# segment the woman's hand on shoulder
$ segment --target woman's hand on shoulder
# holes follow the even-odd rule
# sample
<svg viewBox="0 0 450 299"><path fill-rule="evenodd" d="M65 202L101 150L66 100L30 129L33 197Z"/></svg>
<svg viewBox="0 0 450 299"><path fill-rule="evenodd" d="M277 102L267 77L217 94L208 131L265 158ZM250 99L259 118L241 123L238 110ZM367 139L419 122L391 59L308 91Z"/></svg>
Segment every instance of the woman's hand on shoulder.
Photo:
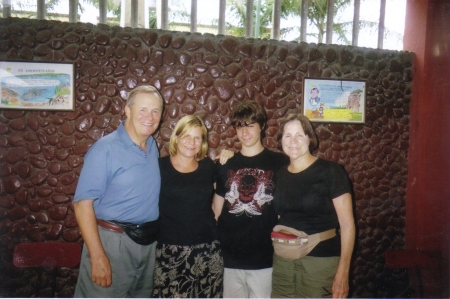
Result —
<svg viewBox="0 0 450 299"><path fill-rule="evenodd" d="M220 164L223 165L236 154L234 152L229 150L223 149L218 156L216 156L214 160L219 160Z"/></svg>

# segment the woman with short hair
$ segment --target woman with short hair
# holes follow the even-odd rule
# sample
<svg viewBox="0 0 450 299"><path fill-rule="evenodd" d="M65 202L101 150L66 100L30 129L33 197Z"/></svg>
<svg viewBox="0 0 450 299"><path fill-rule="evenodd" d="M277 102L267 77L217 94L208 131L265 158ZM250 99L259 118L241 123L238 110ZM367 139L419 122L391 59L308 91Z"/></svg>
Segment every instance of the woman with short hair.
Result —
<svg viewBox="0 0 450 299"><path fill-rule="evenodd" d="M212 199L214 192L215 175L216 167L213 161L206 156L208 149L207 130L202 119L196 116L188 115L179 120L172 133L169 144L169 155L160 159L161 183L160 206L160 234L157 247L155 272L154 297L184 297L197 298L202 297L213 298L222 296L223 263L217 238L216 223L212 207Z"/></svg>

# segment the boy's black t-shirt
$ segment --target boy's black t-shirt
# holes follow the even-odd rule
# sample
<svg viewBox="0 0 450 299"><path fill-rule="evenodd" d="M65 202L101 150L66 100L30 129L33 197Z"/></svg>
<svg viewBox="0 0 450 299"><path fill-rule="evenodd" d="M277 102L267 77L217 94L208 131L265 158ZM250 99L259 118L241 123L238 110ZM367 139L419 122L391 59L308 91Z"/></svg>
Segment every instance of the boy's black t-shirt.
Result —
<svg viewBox="0 0 450 299"><path fill-rule="evenodd" d="M275 186L274 178L276 171L289 162L288 156L265 149L254 157L247 157L238 153L219 169L216 188L216 193L224 198L224 205L218 221L218 232L225 268L254 270L272 267L273 248L270 234L277 221L277 214L272 203Z"/></svg>

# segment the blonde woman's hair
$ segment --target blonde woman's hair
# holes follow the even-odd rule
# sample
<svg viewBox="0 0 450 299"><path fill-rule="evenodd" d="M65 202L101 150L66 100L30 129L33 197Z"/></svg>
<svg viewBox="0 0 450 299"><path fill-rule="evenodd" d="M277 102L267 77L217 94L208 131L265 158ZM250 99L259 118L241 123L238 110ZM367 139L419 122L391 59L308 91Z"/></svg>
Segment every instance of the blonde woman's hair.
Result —
<svg viewBox="0 0 450 299"><path fill-rule="evenodd" d="M201 127L202 137L202 141L201 148L196 158L198 161L203 159L206 155L208 150L207 131L206 127L203 121L200 117L192 115L188 115L181 118L177 123L171 135L169 143L169 153L172 157L177 154L177 139L178 137L182 138L186 136L193 128L197 127Z"/></svg>

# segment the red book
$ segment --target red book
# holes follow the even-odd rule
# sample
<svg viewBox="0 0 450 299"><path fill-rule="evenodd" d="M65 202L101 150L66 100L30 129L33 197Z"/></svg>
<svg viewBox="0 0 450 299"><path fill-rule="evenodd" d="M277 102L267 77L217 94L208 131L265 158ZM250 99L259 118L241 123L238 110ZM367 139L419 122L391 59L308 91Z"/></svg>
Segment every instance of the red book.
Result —
<svg viewBox="0 0 450 299"><path fill-rule="evenodd" d="M296 239L299 237L297 236L292 234L281 232L276 232L272 231L271 234L271 238L286 239Z"/></svg>

